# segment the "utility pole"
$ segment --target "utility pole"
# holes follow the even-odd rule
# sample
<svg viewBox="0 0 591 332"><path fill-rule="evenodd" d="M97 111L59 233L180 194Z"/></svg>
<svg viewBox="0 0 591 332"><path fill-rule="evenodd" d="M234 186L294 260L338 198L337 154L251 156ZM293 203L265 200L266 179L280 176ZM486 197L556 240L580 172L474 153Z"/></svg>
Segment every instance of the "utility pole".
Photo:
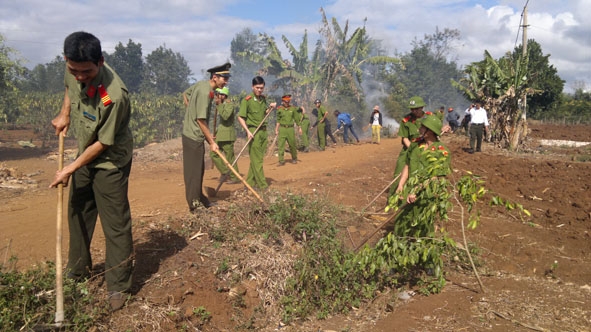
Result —
<svg viewBox="0 0 591 332"><path fill-rule="evenodd" d="M523 11L523 22L522 29L523 27L522 52L522 57L523 59L527 59L528 54L527 49L527 26L528 28L527 19L527 2L526 4ZM523 94L522 108L523 106L522 118L525 122L526 118L527 100L527 94ZM529 75L528 73L528 77L529 79ZM528 61L525 62L528 63Z"/></svg>

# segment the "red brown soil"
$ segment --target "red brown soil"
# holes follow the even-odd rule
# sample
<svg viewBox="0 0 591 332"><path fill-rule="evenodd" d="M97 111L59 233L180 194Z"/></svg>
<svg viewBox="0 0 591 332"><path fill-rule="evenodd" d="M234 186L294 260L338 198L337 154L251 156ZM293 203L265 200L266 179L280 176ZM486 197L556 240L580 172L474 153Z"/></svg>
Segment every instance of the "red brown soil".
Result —
<svg viewBox="0 0 591 332"><path fill-rule="evenodd" d="M480 292L476 279L469 271L447 270L447 286L440 294L427 296L417 294L407 300L398 300L394 291L347 315L308 321L282 327L280 331L460 331L588 331L591 324L591 188L591 148L543 147L538 144L538 138L589 141L590 126L567 126L530 124L531 131L527 144L527 152L509 152L485 143L482 153L467 154L468 138L458 134L442 138L452 152L453 181L470 171L482 177L490 193L523 205L531 213L531 217L485 204L477 205L482 214L480 227L467 232L468 239L479 249L480 274L487 292ZM146 147L136 152L130 183L130 200L133 214L136 255L135 289L134 300L124 309L113 314L107 327L98 325L97 330L153 330L174 331L178 325L173 318L148 312L148 307L184 308L186 316L191 316L190 308L203 307L212 314L212 320L200 327L204 331L232 331L237 329L233 314L235 310L228 292L218 291L223 283L214 273L220 262L200 252L205 248L216 251L207 235L193 240L170 229L177 222L190 220L185 202L179 139ZM18 255L17 267L22 269L55 258L56 190L46 188L58 164L47 156L49 151L18 147L13 143L18 139L29 140L27 132L1 131L0 162L21 176L36 180L37 188L10 189L0 188L0 262L6 266L8 256ZM322 196L358 211L364 207L389 183L400 144L398 139L386 138L379 144L340 145L321 152L300 153L298 165L278 166L277 157L265 158L265 173L274 190ZM223 219L234 200L241 199L232 193L242 185L224 185L216 198L218 206L204 213ZM356 244L375 229L379 221L369 219L348 221L348 229ZM260 301L254 282L246 285L242 315L249 316ZM461 242L461 209L456 205L446 226L457 241ZM96 264L102 264L104 244L100 230L92 243ZM216 187L219 175L217 170L206 170L205 187ZM274 331L280 322L270 322L265 326L258 326L257 330ZM386 196L382 195L371 208L379 211L385 204ZM244 175L248 168L248 158L242 158L238 164ZM67 240L66 233L63 253L66 258Z"/></svg>

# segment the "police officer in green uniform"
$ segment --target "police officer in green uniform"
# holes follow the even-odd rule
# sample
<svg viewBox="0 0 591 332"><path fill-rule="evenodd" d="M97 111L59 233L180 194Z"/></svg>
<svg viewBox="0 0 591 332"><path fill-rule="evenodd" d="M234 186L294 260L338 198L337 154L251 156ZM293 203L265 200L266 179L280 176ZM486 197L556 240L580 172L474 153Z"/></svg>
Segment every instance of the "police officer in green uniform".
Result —
<svg viewBox="0 0 591 332"><path fill-rule="evenodd" d="M316 99L315 102L314 102L318 113L317 132L320 150L324 152L326 145L326 133L325 135L326 118L328 113L326 109L321 104L321 103L320 99Z"/></svg>
<svg viewBox="0 0 591 332"><path fill-rule="evenodd" d="M129 126L131 110L127 88L116 73L104 62L100 42L94 35L84 32L73 32L64 41L64 56L66 61L64 102L59 115L50 122L58 134L66 134L71 125L78 141L78 155L74 161L56 173L49 187L57 187L60 183L67 185L71 176L68 212L68 219L70 239L67 269L68 277L80 280L90 277L92 266L90 247L98 215L101 222L106 241L105 276L111 309L116 310L120 309L128 299L132 281L133 246L131 216L128 195L128 182L132 161L133 138Z"/></svg>
<svg viewBox="0 0 591 332"><path fill-rule="evenodd" d="M263 167L263 161L267 146L268 139L266 115L274 109L276 105L275 102L268 104L266 98L263 94L265 83L264 78L257 76L252 79L252 92L241 101L240 108L238 115L238 120L240 124L244 129L250 141L249 146L250 165L246 181L252 188L256 187L262 190L268 188L268 184L265 177ZM258 131L255 130L259 127Z"/></svg>
<svg viewBox="0 0 591 332"><path fill-rule="evenodd" d="M446 176L451 174L451 155L448 148L444 144L439 141L438 137L442 131L442 123L437 115L429 114L422 118L420 129L420 137L411 147L408 153L407 167L402 172L400 182L400 188L403 188L409 177L426 168L432 163L440 163L429 176L438 177ZM421 190L421 187L417 187L407 195L406 202L408 203L399 214L396 219L394 231L397 236L407 236L422 237L429 236L434 230L434 223L429 223L414 227L413 224L418 214L422 213L428 204L428 201L421 201L417 200L417 194L416 190Z"/></svg>
<svg viewBox="0 0 591 332"><path fill-rule="evenodd" d="M278 149L279 165L282 166L285 164L284 156L285 148L285 143L287 140L292 158L291 162L296 165L297 161L297 149L296 145L294 125L297 125L296 115L299 109L298 107L292 106L290 105L291 99L291 95L287 94L287 95L282 96L282 105L277 108L277 122L275 130L276 135L278 135ZM301 130L298 126L298 130Z"/></svg>
<svg viewBox="0 0 591 332"><path fill-rule="evenodd" d="M212 135L209 129L209 120L212 113L214 94L215 89L225 87L230 76L230 62L207 70L210 74L210 79L197 82L190 91L190 96L188 105L186 109L183 124L182 138L183 154L183 171L185 187L185 193L190 212L194 212L200 204L207 208L214 205L204 194L202 189L205 166L205 139L209 143L211 151L215 153L219 148Z"/></svg>
<svg viewBox="0 0 591 332"><path fill-rule="evenodd" d="M407 163L408 153L411 146L418 138L421 119L425 113L423 109L426 105L422 98L418 96L413 96L409 101L408 106L410 113L404 117L399 127L398 136L401 137L402 147L397 160L393 177L396 178L403 170ZM396 180L390 188L390 197L394 194L399 187L400 179ZM427 112L425 114L431 114L433 113Z"/></svg>
<svg viewBox="0 0 591 332"><path fill-rule="evenodd" d="M229 89L226 87L215 91L217 98L217 113L220 119L218 126L214 129L215 133L215 138L220 150L224 155L226 159L229 163L233 163L235 158L234 149L234 143L236 139L236 131L234 125L235 114L234 113L234 105L230 102L226 101L229 94ZM228 167L217 153L211 151L210 155L213 162L222 175L219 181L223 182L230 178L229 184L233 184L241 182L236 176ZM233 168L238 172L238 166L236 163Z"/></svg>
<svg viewBox="0 0 591 332"><path fill-rule="evenodd" d="M310 120L308 115L303 107L301 107L297 110L296 115L296 121L300 128L300 132L301 136L298 148L301 151L305 152L309 152L309 138Z"/></svg>

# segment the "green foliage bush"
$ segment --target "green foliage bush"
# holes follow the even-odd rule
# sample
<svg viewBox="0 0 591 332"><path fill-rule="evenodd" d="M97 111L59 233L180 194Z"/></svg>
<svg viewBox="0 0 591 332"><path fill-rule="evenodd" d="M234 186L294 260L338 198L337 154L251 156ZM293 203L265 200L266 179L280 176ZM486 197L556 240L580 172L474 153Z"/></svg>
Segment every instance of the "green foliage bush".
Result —
<svg viewBox="0 0 591 332"><path fill-rule="evenodd" d="M6 271L0 264L0 331L34 330L40 328L51 326L55 319L55 265L48 261L45 265L36 267L24 272L13 270ZM64 317L68 331L86 331L93 326L93 322L98 318L105 309L94 305L95 299L89 295L87 283L76 283L70 279L64 279Z"/></svg>
<svg viewBox="0 0 591 332"><path fill-rule="evenodd" d="M160 142L179 137L182 132L182 125L185 108L179 95L169 95L163 96L152 94L139 93L130 95L132 111L130 122L130 128L133 134L135 147L140 147L153 142ZM63 93L29 92L31 93L19 93L16 99L17 105L13 113L18 115L16 123L20 125L32 127L44 143L57 138L50 122L60 111L63 100ZM70 131L70 135L75 134Z"/></svg>

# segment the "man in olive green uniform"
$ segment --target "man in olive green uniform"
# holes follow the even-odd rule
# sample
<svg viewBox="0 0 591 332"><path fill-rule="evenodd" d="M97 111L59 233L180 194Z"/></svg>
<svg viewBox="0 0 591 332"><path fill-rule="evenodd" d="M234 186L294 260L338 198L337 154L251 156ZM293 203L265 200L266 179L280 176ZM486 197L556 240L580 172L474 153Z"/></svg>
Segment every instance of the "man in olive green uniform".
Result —
<svg viewBox="0 0 591 332"><path fill-rule="evenodd" d="M434 221L429 223L417 226L413 226L418 217L429 205L428 199L422 194L423 199L419 200L417 194L421 189L423 183L415 188L403 188L409 177L417 174L427 168L433 163L438 163L438 167L429 174L430 177L444 177L451 174L451 155L448 148L444 144L440 142L438 138L443 130L442 122L437 115L430 114L423 117L419 128L420 136L416 143L412 145L408 153L407 163L407 167L403 170L400 181L400 190L405 189L408 194L406 197L407 206L400 212L396 219L394 230L395 234L399 236L428 237L435 231L435 225Z"/></svg>
<svg viewBox="0 0 591 332"><path fill-rule="evenodd" d="M275 130L276 135L278 135L278 149L279 165L282 166L285 164L284 156L285 148L285 143L287 140L292 158L291 162L296 165L297 161L297 150L296 145L294 125L297 126L296 115L299 108L291 105L290 106L291 96L290 94L282 96L282 105L277 108L277 122ZM300 130L298 126L298 130Z"/></svg>
<svg viewBox="0 0 591 332"><path fill-rule="evenodd" d="M205 169L205 139L209 143L211 151L215 153L219 148L212 135L209 129L209 120L213 108L214 90L225 86L230 76L230 62L226 64L206 70L210 73L210 79L201 81L196 83L190 93L189 103L186 109L183 124L182 138L183 154L183 170L186 198L190 212L194 212L200 204L207 208L214 205L204 194L202 190L203 181L203 177Z"/></svg>
<svg viewBox="0 0 591 332"><path fill-rule="evenodd" d="M326 117L328 113L326 109L322 106L321 105L321 101L318 99L315 100L315 104L318 113L317 132L319 142L319 146L321 151L324 151L326 146L326 136L325 131L326 121Z"/></svg>
<svg viewBox="0 0 591 332"><path fill-rule="evenodd" d="M299 146L299 150L305 152L309 152L309 138L310 120L308 115L303 107L300 107L296 113L296 121L300 127L301 135L301 140Z"/></svg>
<svg viewBox="0 0 591 332"><path fill-rule="evenodd" d="M76 32L69 35L64 41L64 55L66 63L64 100L60 113L51 123L56 130L56 134L65 135L71 124L78 142L78 156L73 162L57 172L49 187L57 187L59 183L67 185L71 176L68 212L68 221L70 238L67 269L68 277L80 280L90 277L92 266L90 247L98 215L100 219L106 241L105 276L111 309L116 310L122 307L128 299L132 281L133 244L130 207L128 197L128 182L132 160L133 139L129 126L131 110L127 88L115 72L104 62L100 42L94 35L84 32Z"/></svg>
<svg viewBox="0 0 591 332"><path fill-rule="evenodd" d="M188 88L182 93L183 101L183 102L186 108L188 106L189 100L191 94L193 89L194 89L195 85L193 85Z"/></svg>
<svg viewBox="0 0 591 332"><path fill-rule="evenodd" d="M426 105L422 98L418 96L414 96L409 100L408 107L411 112L401 121L398 133L398 136L401 137L402 147L397 160L393 177L396 178L403 170L406 164L407 164L408 152L411 146L419 137L419 129L421 125L421 119L425 113L423 109ZM394 194L398 188L398 184L400 183L400 178L394 182L390 188L390 197ZM428 114L433 114L429 112L425 112Z"/></svg>
<svg viewBox="0 0 591 332"><path fill-rule="evenodd" d="M225 87L221 89L216 89L216 94L217 98L216 102L217 106L217 114L219 115L220 121L217 128L214 128L215 134L215 140L226 159L229 163L233 163L235 158L234 149L234 143L236 139L236 131L234 127L234 105L230 102L226 102L229 92L229 88ZM217 153L211 151L210 155L214 164L223 176L219 180L223 182L230 178L230 184L240 183L240 181L232 171L228 167ZM238 173L238 167L236 163L234 168Z"/></svg>
<svg viewBox="0 0 591 332"><path fill-rule="evenodd" d="M246 181L252 188L256 187L262 190L268 188L268 185L264 174L263 165L264 156L267 149L268 134L267 131L267 114L274 109L277 103L271 103L267 106L267 101L263 93L265 85L264 78L257 76L252 79L252 92L241 101L238 120L240 124L244 129L250 141L249 146L250 165Z"/></svg>

